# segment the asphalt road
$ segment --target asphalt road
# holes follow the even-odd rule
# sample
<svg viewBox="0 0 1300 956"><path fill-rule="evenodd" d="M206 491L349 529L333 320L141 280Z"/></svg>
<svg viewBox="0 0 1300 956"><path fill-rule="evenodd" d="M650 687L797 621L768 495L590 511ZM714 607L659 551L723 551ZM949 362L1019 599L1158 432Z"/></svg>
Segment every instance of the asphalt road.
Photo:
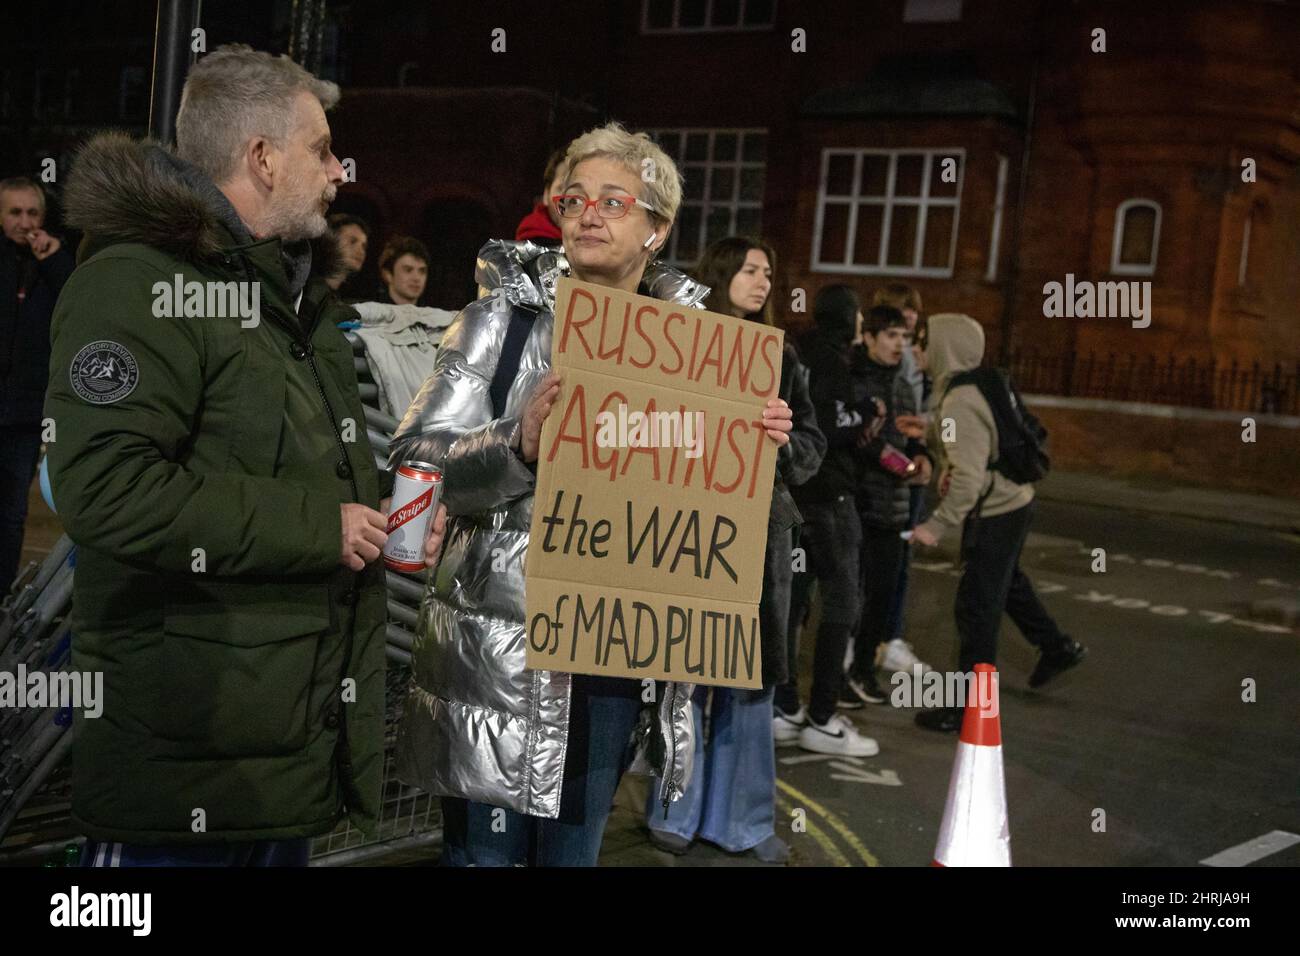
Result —
<svg viewBox="0 0 1300 956"><path fill-rule="evenodd" d="M1278 831L1300 835L1300 626L1293 615L1300 598L1300 536L1244 526L1042 500L1022 563L1063 628L1090 647L1090 656L1078 670L1038 693L1025 688L1036 654L1007 620L1000 645L1002 732L1013 862L1017 865L1189 865ZM884 705L849 714L881 747L878 757L836 760L785 746L778 750L778 828L792 848L792 865L928 865L934 852L957 739L918 730L911 711ZM922 658L941 670L956 666L952 610L957 576L943 554L917 554L909 603L909 638ZM763 865L701 843L680 859L652 848L644 835L645 778L625 778L601 853L603 865L700 866ZM41 555L58 535L58 523L34 494L25 559ZM1300 866L1300 843L1259 858L1252 866ZM1093 572L1095 547L1106 550L1106 572ZM1255 703L1241 700L1246 678L1255 681ZM805 679L810 672L811 639L803 641ZM798 833L790 827L796 817L807 822ZM1105 831L1098 832L1098 810L1104 811Z"/></svg>
<svg viewBox="0 0 1300 956"><path fill-rule="evenodd" d="M1042 502L1022 563L1064 629L1090 647L1090 657L1076 671L1038 692L1025 688L1036 653L1006 620L999 650L1003 745L1013 861L1016 865L1194 865L1232 847L1262 839L1273 848L1300 831L1300 631L1275 609L1300 600L1300 537L1223 523L1131 513L1093 506ZM792 846L794 865L928 865L933 856L957 739L920 730L913 725L914 711L885 705L852 712L853 721L881 744L878 757L836 760L786 747L778 749L778 831ZM955 634L951 614L957 575L942 554L917 556L909 605L909 635L920 657L942 670L956 666ZM680 859L648 847L638 809L645 784L630 777L620 794L601 859L604 865L759 865L701 843ZM1251 861L1254 866L1300 866L1300 843ZM1105 550L1106 572L1093 572L1095 548ZM1243 681L1254 681L1255 702L1243 701ZM800 833L790 827L796 818L808 821Z"/></svg>

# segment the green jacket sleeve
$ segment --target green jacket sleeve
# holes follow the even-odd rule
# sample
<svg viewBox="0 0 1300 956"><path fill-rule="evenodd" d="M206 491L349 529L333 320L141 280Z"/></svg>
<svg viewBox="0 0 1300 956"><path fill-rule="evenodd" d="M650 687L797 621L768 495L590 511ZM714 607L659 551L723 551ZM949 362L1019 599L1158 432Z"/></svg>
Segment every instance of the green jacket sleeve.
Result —
<svg viewBox="0 0 1300 956"><path fill-rule="evenodd" d="M206 573L217 575L321 573L338 565L341 547L341 515L338 499L296 481L234 473L195 473L184 465L187 450L198 437L205 384L205 343L201 319L154 317L152 309L152 283L171 278L135 258L110 254L82 265L68 282L53 314L50 378L45 413L55 421L55 440L48 445L50 479L57 511L71 539L79 545L167 572L187 573L193 569L196 548L202 548ZM88 345L114 343L134 360L134 379L128 369L123 386L98 397L84 387L88 372L73 376L73 364Z"/></svg>

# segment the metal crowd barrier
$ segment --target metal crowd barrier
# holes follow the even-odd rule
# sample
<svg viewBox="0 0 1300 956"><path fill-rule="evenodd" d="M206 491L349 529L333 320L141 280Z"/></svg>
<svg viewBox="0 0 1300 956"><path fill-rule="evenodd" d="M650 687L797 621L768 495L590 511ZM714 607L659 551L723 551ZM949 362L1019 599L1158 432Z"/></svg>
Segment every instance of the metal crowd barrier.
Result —
<svg viewBox="0 0 1300 956"><path fill-rule="evenodd" d="M70 756L72 742L71 709L29 707L0 709L0 864L76 865L82 837L75 832L69 816L71 803ZM385 747L381 816L377 837L368 839L344 821L335 831L315 839L311 866L345 865L372 862L399 854L409 860L427 858L441 841L441 817L436 800L426 793L397 781L392 760L397 726L410 677L410 657L423 589L420 579L387 573L388 598ZM38 669L52 675L70 666L72 583L76 560L76 546L64 535L44 561L24 569L0 609L0 671L16 674L21 663L29 674ZM386 468L389 440L398 423L375 406L378 394L360 339L349 333L357 366L368 434L378 466Z"/></svg>

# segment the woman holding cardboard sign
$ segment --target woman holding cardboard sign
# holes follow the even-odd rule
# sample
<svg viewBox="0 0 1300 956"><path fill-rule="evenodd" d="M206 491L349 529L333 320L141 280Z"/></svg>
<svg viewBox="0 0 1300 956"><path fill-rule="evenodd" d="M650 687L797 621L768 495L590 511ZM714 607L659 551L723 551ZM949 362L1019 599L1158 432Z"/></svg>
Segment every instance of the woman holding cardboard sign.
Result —
<svg viewBox="0 0 1300 956"><path fill-rule="evenodd" d="M577 137L566 150L563 192L552 199L561 218L564 257L524 242L497 259L497 288L464 309L447 331L434 369L393 437L393 460L415 458L441 464L445 478L443 498L450 516L442 561L425 597L412 658L413 682L399 734L397 771L402 779L444 797L444 862L453 865L595 865L615 789L628 762L633 736L663 781L662 800L679 799L691 775L695 737L689 685L666 684L657 697L637 681L526 669L524 558L528 547L541 427L564 387L550 367L555 278L567 273L582 281L694 305L709 291L674 270L649 266L668 235L681 201L681 177L671 159L646 137L612 124ZM789 408L772 399L763 421L774 441L783 442L790 427ZM500 254L501 243L493 242L483 252Z"/></svg>
<svg viewBox="0 0 1300 956"><path fill-rule="evenodd" d="M787 641L792 573L793 527L802 520L786 485L800 485L816 474L826 450L827 441L817 425L804 371L793 346L786 342L778 394L792 408L792 430L778 451L774 491L769 515L760 618L764 686L759 691L720 687L697 689L693 701L697 726L703 726L705 706L709 708L710 735L707 745L697 734L695 772L683 798L665 812L651 793L646 810L652 843L672 853L684 853L698 836L733 853L751 851L763 862L785 862L790 849L774 832L775 766L773 726L773 697L776 686L794 680L796 654ZM707 247L694 274L711 289L704 308L774 326L771 290L777 256L763 240L729 236Z"/></svg>

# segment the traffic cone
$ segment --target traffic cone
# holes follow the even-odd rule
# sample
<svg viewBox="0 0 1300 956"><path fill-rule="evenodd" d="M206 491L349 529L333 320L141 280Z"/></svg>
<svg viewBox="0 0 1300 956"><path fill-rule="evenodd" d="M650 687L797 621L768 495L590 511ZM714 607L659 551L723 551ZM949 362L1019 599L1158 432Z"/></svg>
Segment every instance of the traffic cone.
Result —
<svg viewBox="0 0 1300 956"><path fill-rule="evenodd" d="M933 862L933 866L1011 866L1010 842L1001 742L997 668L990 664L975 664L975 696L967 702L944 813Z"/></svg>

